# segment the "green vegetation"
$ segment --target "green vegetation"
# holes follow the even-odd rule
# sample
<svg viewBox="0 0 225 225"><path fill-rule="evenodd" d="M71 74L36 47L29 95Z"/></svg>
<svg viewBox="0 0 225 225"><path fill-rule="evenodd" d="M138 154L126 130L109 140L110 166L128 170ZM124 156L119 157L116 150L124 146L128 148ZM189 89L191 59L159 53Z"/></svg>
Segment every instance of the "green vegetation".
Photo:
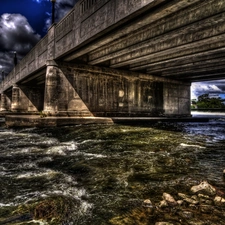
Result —
<svg viewBox="0 0 225 225"><path fill-rule="evenodd" d="M200 96L199 95L198 100L192 100L191 105L192 109L216 109L214 108L221 109L225 109L225 104L224 104L222 99L220 98L211 98L210 99L209 94L204 94Z"/></svg>

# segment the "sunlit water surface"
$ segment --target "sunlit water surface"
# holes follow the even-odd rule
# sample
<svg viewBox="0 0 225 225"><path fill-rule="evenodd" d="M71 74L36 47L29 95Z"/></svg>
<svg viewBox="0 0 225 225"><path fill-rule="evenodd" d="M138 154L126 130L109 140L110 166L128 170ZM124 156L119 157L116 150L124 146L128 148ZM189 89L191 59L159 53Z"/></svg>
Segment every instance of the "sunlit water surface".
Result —
<svg viewBox="0 0 225 225"><path fill-rule="evenodd" d="M205 123L158 123L153 125L137 126L114 125L110 126L100 125L37 129L38 128L16 129L0 128L0 224L62 224L66 225L83 224L101 225L106 224L129 224L129 222L113 223L113 218L129 214L133 209L139 207L145 199L150 199L154 203L159 202L164 191L173 195L179 192L187 193L192 185L196 185L205 180L222 192L225 191L225 185L223 174L225 167L225 122L222 118ZM136 224L156 224L157 215L146 223L132 223ZM215 224L208 219L206 224ZM223 224L221 221L216 224Z"/></svg>

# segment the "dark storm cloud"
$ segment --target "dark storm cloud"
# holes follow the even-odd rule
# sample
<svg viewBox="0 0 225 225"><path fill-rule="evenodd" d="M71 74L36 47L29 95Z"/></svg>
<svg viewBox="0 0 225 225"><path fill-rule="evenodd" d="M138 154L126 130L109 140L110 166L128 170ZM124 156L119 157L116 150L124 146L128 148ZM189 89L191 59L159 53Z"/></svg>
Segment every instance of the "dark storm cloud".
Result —
<svg viewBox="0 0 225 225"><path fill-rule="evenodd" d="M78 1L79 0L56 0L55 7L55 21L57 22L61 20L75 5ZM51 25L51 13L47 12L45 13L49 16L47 20L46 19L46 24L44 28L45 33ZM43 1L47 1L45 0L33 0L39 3L41 3Z"/></svg>
<svg viewBox="0 0 225 225"><path fill-rule="evenodd" d="M0 38L0 50L3 51L16 51L20 54L24 54L34 46L40 39L40 35L36 34L33 29L30 25L25 17L19 14L3 14L0 19L0 25L1 29Z"/></svg>
<svg viewBox="0 0 225 225"><path fill-rule="evenodd" d="M3 69L7 75L13 68L13 62L14 52L17 51L17 56L19 60L23 58L29 51L41 38L41 36L35 32L35 31L28 22L27 18L20 14L12 14L6 13L0 16L0 74ZM78 0L56 0L55 9L56 9L55 18L57 22L63 18L74 6ZM46 7L46 12L47 18L45 24L47 24L43 28L44 32L46 33L51 24L51 14ZM42 3L47 3L51 0L31 0L35 3L42 5Z"/></svg>
<svg viewBox="0 0 225 225"><path fill-rule="evenodd" d="M74 6L78 0L58 0L56 5L57 19L59 20L65 16Z"/></svg>
<svg viewBox="0 0 225 225"><path fill-rule="evenodd" d="M18 59L21 59L40 39L40 35L36 34L32 27L30 25L25 17L20 14L10 14L6 13L0 16L0 22L0 64L3 70L7 73L12 69L12 63L15 50L17 53Z"/></svg>

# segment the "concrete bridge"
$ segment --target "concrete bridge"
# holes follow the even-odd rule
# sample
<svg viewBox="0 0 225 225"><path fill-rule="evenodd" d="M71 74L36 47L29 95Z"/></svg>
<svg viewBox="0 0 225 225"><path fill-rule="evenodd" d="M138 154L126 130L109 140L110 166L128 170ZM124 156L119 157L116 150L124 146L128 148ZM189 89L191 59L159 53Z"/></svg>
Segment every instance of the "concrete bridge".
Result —
<svg viewBox="0 0 225 225"><path fill-rule="evenodd" d="M51 26L47 34L21 61L5 79L0 85L1 101L0 111L8 111L16 113L27 113L34 114L40 113L45 116L77 117L150 116L190 116L190 82L197 81L219 79L225 78L225 0L219 0L114 0L80 0L68 14L58 23Z"/></svg>

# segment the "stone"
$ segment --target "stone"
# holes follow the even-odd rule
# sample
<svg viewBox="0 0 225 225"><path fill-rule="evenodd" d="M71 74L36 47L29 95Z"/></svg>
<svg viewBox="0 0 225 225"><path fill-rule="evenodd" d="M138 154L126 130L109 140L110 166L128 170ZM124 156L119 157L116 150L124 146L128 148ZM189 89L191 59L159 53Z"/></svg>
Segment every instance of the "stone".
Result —
<svg viewBox="0 0 225 225"><path fill-rule="evenodd" d="M216 195L216 189L206 181L201 182L199 185L197 185L192 187L191 190L192 193L198 193L198 192L212 196L212 195Z"/></svg>
<svg viewBox="0 0 225 225"><path fill-rule="evenodd" d="M211 198L207 195L206 195L199 193L198 196L200 199L209 199Z"/></svg>
<svg viewBox="0 0 225 225"><path fill-rule="evenodd" d="M177 201L178 205L182 206L180 205L182 205L184 201L183 200L179 200Z"/></svg>
<svg viewBox="0 0 225 225"><path fill-rule="evenodd" d="M150 208L154 207L153 206L153 205L150 199L147 199L143 201L143 207Z"/></svg>
<svg viewBox="0 0 225 225"><path fill-rule="evenodd" d="M185 219L189 219L193 218L193 213L189 211L185 211L187 210L183 211L182 211L178 213L179 215L180 216Z"/></svg>
<svg viewBox="0 0 225 225"><path fill-rule="evenodd" d="M174 198L173 199L173 195L172 197L171 195L167 193L163 193L163 198L168 204L168 205L172 206L176 206L178 204Z"/></svg>
<svg viewBox="0 0 225 225"><path fill-rule="evenodd" d="M210 205L201 205L200 207L200 211L203 213L208 213L206 214L211 213L212 213L214 209L214 207Z"/></svg>
<svg viewBox="0 0 225 225"><path fill-rule="evenodd" d="M161 202L160 200L159 207L162 208L168 207L168 205L167 201L163 200Z"/></svg>
<svg viewBox="0 0 225 225"><path fill-rule="evenodd" d="M193 200L194 196L193 198L188 196L188 195L182 193L178 193L178 196L184 199L182 200L188 203L193 204L195 205L199 203L198 199L197 201L196 198L194 199Z"/></svg>
<svg viewBox="0 0 225 225"><path fill-rule="evenodd" d="M216 206L225 206L225 199L219 196L217 196L214 198L214 202Z"/></svg>
<svg viewBox="0 0 225 225"><path fill-rule="evenodd" d="M174 225L172 223L166 222L156 222L155 225Z"/></svg>

